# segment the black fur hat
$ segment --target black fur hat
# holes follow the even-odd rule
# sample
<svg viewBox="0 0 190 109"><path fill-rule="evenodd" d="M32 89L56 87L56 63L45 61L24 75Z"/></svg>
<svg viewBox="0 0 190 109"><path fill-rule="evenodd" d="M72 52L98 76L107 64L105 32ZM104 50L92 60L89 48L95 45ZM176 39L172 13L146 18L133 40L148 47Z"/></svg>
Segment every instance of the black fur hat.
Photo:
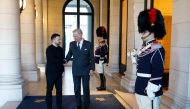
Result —
<svg viewBox="0 0 190 109"><path fill-rule="evenodd" d="M165 26L164 21L164 19L160 11L156 9L152 8L154 9L152 9L141 11L138 17L138 29L139 33L142 33L146 30L150 31L148 32L152 32L154 33L154 37L157 39L163 39L163 38L166 34Z"/></svg>
<svg viewBox="0 0 190 109"><path fill-rule="evenodd" d="M106 30L104 26L101 26L97 28L96 31L97 37L104 37L102 38L107 39L108 35L107 37L107 33Z"/></svg>

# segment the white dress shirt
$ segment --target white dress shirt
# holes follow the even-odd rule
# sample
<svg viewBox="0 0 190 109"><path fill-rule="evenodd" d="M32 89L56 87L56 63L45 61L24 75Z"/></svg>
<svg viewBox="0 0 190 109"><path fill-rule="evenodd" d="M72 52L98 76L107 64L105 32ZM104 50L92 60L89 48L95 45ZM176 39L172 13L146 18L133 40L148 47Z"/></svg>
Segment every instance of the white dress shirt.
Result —
<svg viewBox="0 0 190 109"><path fill-rule="evenodd" d="M80 43L79 45L81 50L83 43L84 39L83 38L80 42ZM77 41L76 46L78 46L78 42Z"/></svg>

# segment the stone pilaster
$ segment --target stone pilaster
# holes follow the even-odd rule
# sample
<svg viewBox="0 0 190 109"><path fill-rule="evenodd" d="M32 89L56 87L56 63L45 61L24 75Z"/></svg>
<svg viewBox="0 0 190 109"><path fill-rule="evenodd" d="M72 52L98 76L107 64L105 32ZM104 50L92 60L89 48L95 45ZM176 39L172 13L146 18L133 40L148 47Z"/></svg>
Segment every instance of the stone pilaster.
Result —
<svg viewBox="0 0 190 109"><path fill-rule="evenodd" d="M190 59L189 61L190 55L190 45L189 41L190 39L189 35L190 21L190 13L189 13L185 11L190 9L189 5L190 1L188 0L173 0L173 4L172 29L171 44L170 63L169 86L169 90L163 95L167 96L162 100L162 105L163 105L169 108L176 109L189 109L190 107Z"/></svg>
<svg viewBox="0 0 190 109"><path fill-rule="evenodd" d="M107 13L108 9L108 5L107 7L108 3L107 2L109 1L106 0L100 0L100 26L104 26L106 29L107 31L107 21L108 17Z"/></svg>
<svg viewBox="0 0 190 109"><path fill-rule="evenodd" d="M47 13L48 15L47 10L47 0L43 0L42 3L43 1L43 48L44 54L43 52L43 57L45 64L47 62L46 57L46 52L45 54L46 50L46 49L48 45L48 33L47 24L48 26L47 22L48 20Z"/></svg>
<svg viewBox="0 0 190 109"><path fill-rule="evenodd" d="M119 26L120 18L120 1L118 0L110 0L110 20L109 24L110 22L110 28L109 26L110 31L109 40L110 40L109 45L109 63L107 68L106 69L106 73L108 76L112 76L113 73L119 73L119 38L120 40L119 35L119 28L120 24Z"/></svg>
<svg viewBox="0 0 190 109"><path fill-rule="evenodd" d="M96 30L100 25L100 0L89 0L92 4L94 8L94 45L96 45L98 43L96 35ZM105 1L106 1L107 0L105 0Z"/></svg>
<svg viewBox="0 0 190 109"><path fill-rule="evenodd" d="M128 24L127 47L128 50L133 48L137 48L138 50L140 49L143 42L142 41L140 37L142 36L138 33L137 20L137 18L140 11L144 10L144 1L130 0L128 2ZM127 90L132 93L134 92L134 88L136 77L136 65L132 64L131 59L131 57L127 57L127 71L125 72L125 76L122 77L121 83L122 87L126 89Z"/></svg>

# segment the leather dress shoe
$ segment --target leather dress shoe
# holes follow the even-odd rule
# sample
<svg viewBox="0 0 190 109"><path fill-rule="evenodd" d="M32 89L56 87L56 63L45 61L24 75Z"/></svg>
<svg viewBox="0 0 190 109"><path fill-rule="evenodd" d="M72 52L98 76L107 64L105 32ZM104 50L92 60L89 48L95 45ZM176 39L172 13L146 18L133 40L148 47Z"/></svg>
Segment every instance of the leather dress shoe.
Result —
<svg viewBox="0 0 190 109"><path fill-rule="evenodd" d="M89 106L85 106L85 109L90 109Z"/></svg>
<svg viewBox="0 0 190 109"><path fill-rule="evenodd" d="M106 87L100 87L96 89L99 91L107 90L106 89Z"/></svg>
<svg viewBox="0 0 190 109"><path fill-rule="evenodd" d="M77 106L76 109L82 109L82 106Z"/></svg>
<svg viewBox="0 0 190 109"><path fill-rule="evenodd" d="M57 109L63 109L62 106L57 106Z"/></svg>
<svg viewBox="0 0 190 109"><path fill-rule="evenodd" d="M52 107L47 107L47 109L52 109Z"/></svg>

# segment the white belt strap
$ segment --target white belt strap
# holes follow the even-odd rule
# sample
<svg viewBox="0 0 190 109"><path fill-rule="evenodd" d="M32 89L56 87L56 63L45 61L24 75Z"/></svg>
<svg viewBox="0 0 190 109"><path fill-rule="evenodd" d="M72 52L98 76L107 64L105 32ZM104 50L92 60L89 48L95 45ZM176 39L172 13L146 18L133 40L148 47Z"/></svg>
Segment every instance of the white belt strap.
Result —
<svg viewBox="0 0 190 109"><path fill-rule="evenodd" d="M156 78L152 78L148 81L160 80L162 79L162 77L158 77Z"/></svg>
<svg viewBox="0 0 190 109"><path fill-rule="evenodd" d="M137 72L137 76L142 77L151 78L151 74L138 73Z"/></svg>
<svg viewBox="0 0 190 109"><path fill-rule="evenodd" d="M95 55L95 57L100 57L100 55ZM107 55L104 56L107 57Z"/></svg>
<svg viewBox="0 0 190 109"><path fill-rule="evenodd" d="M147 45L139 51L138 56L143 52L149 48L150 46L151 48L152 43Z"/></svg>
<svg viewBox="0 0 190 109"><path fill-rule="evenodd" d="M95 55L95 57L100 57L100 55Z"/></svg>

